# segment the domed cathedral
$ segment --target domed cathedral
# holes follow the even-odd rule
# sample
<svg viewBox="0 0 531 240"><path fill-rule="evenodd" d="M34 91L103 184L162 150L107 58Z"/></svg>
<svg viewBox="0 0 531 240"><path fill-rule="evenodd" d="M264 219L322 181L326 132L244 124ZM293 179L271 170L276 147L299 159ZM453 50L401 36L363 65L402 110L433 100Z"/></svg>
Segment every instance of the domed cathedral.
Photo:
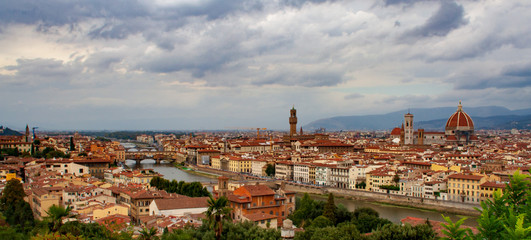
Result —
<svg viewBox="0 0 531 240"><path fill-rule="evenodd" d="M468 114L463 111L461 101L460 101L456 112L450 116L446 123L445 130L446 141L450 143L456 143L460 144L464 143L468 143L473 141L477 141L477 136L474 135L474 124L471 118Z"/></svg>
<svg viewBox="0 0 531 240"><path fill-rule="evenodd" d="M420 145L443 144L445 143L450 144L466 144L472 142L477 141L477 137L474 133L474 125L471 117L462 110L461 102L460 101L456 112L450 116L445 125L445 132L427 131L423 129L414 130L413 125L413 114L408 113L404 115L404 122L400 128L395 128L391 133L391 137L399 140L400 145Z"/></svg>

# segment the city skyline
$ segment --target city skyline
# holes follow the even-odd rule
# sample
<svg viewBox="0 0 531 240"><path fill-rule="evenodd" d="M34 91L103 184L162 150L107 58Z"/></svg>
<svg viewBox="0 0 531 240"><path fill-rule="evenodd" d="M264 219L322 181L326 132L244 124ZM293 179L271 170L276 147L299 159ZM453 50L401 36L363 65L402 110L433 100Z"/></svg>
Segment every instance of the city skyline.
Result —
<svg viewBox="0 0 531 240"><path fill-rule="evenodd" d="M40 2L26 1L10 2L0 9L0 124L17 130L27 124L46 129L122 130L127 129L223 129L236 126L287 129L287 116L294 103L298 110L299 124L303 125L318 119L335 116L379 114L410 108L450 107L462 100L465 107L502 106L512 110L531 108L531 60L525 57L531 53L530 3L506 1L326 1L322 0L304 1L161 1L88 1L72 2L52 1Z"/></svg>

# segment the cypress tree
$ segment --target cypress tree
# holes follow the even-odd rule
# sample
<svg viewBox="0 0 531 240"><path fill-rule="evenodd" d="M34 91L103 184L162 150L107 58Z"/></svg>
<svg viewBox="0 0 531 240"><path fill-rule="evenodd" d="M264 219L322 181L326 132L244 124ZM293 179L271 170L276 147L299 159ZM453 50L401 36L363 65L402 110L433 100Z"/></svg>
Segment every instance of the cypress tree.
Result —
<svg viewBox="0 0 531 240"><path fill-rule="evenodd" d="M336 220L335 211L336 213L336 207L334 201L334 197L332 193L329 193L328 199L326 204L325 204L323 212L323 216L327 217L331 222L335 224Z"/></svg>

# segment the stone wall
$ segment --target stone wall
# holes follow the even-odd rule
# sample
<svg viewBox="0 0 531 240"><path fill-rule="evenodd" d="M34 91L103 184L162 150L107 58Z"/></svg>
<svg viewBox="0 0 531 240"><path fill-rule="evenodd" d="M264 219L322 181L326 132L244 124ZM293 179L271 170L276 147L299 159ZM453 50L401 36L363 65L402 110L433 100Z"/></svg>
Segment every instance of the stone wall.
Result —
<svg viewBox="0 0 531 240"><path fill-rule="evenodd" d="M474 209L474 207L481 207L477 204L473 204L456 202L439 200L397 195L359 190L342 189L326 187L320 187L309 185L290 183L286 182L285 185L286 190L305 193L316 194L325 194L332 193L336 196L364 200L368 200L397 205L409 206L414 207L434 210L444 212L450 212L459 214L474 215L479 215L479 212Z"/></svg>

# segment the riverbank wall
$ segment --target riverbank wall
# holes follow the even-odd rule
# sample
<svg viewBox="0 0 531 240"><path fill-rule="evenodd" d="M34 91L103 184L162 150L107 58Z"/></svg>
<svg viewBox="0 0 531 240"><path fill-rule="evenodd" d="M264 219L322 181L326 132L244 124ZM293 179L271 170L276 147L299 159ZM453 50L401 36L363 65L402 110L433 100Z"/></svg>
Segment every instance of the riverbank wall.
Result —
<svg viewBox="0 0 531 240"><path fill-rule="evenodd" d="M239 180L241 178L241 174L237 173L224 171L222 170L209 168L197 166L195 165L188 165L191 169L208 173L221 176L225 176L235 180Z"/></svg>
<svg viewBox="0 0 531 240"><path fill-rule="evenodd" d="M396 195L360 190L342 189L326 187L321 187L309 185L305 185L288 182L284 182L284 186L286 190L303 193L323 195L330 193L337 197L341 197L350 198L358 200L364 200L377 202L387 204L437 211L443 213L447 212L457 214L472 216L478 216L479 212L473 208L481 206L473 204L455 202L421 198Z"/></svg>

